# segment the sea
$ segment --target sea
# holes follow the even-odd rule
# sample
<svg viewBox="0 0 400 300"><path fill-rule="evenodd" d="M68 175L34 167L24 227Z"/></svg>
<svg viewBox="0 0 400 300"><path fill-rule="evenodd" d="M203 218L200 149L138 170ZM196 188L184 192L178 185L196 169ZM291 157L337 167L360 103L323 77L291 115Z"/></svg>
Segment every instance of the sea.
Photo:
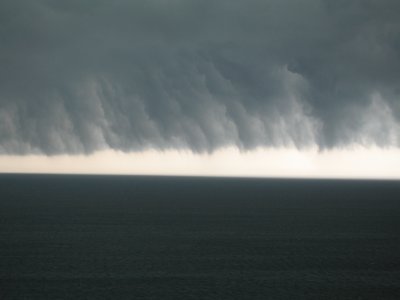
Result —
<svg viewBox="0 0 400 300"><path fill-rule="evenodd" d="M130 176L34 175L2 174L0 178L0 299L304 299L400 299L400 181L386 181L230 178Z"/></svg>

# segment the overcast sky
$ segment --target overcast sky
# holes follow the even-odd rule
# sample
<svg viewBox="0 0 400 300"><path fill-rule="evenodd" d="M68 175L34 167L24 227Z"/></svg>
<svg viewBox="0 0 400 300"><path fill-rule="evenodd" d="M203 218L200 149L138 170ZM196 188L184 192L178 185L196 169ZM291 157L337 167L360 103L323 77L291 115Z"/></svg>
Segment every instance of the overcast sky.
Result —
<svg viewBox="0 0 400 300"><path fill-rule="evenodd" d="M399 0L248 0L244 1L218 0L147 0L139 1L77 0L61 1L1 0L0 6L0 154L5 155L21 155L90 154L100 150L132 151L187 150L201 154L232 146L240 150L295 148L332 151L358 145L383 149L399 147L400 139L400 7Z"/></svg>

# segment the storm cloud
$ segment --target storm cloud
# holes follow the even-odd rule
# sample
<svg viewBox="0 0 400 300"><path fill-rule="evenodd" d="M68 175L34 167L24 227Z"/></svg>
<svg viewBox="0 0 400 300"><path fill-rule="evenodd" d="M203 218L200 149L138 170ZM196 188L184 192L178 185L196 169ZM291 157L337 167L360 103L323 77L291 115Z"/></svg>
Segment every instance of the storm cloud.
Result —
<svg viewBox="0 0 400 300"><path fill-rule="evenodd" d="M0 153L22 154L33 153L55 154L64 153L89 153L108 148L129 151L148 149L190 149L196 152L212 151L221 147L234 145L242 149L252 149L259 146L301 148L316 145L321 149L341 147L356 144L384 147L400 146L400 2L396 0L248 0L244 1L212 0L156 0L130 1L82 0L58 1L2 0L0 4Z"/></svg>

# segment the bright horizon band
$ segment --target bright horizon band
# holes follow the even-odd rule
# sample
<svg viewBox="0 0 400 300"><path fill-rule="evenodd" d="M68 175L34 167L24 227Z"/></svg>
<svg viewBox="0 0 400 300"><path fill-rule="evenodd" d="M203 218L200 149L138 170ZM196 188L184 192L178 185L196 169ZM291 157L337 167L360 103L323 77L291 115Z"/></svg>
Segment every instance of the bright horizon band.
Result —
<svg viewBox="0 0 400 300"><path fill-rule="evenodd" d="M259 177L338 178L400 179L400 149L392 148L368 148L356 146L352 148L320 151L314 148L302 150L283 148L259 148L254 150L242 152L233 147L221 149L209 154L197 154L187 150L171 150L163 151L149 150L138 152L123 152L111 150L100 151L90 155L58 155L54 156L36 155L19 156L15 155L0 155L0 173L38 173L83 174L120 174L145 175L209 176Z"/></svg>

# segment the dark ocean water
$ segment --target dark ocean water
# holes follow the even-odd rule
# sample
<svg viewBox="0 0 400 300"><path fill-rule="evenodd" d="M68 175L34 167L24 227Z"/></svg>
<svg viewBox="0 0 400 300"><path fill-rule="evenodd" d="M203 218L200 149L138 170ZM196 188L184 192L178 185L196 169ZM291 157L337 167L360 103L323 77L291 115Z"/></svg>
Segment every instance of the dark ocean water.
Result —
<svg viewBox="0 0 400 300"><path fill-rule="evenodd" d="M233 179L152 177L70 176L0 175L0 299L400 299L400 182L368 181Z"/></svg>

